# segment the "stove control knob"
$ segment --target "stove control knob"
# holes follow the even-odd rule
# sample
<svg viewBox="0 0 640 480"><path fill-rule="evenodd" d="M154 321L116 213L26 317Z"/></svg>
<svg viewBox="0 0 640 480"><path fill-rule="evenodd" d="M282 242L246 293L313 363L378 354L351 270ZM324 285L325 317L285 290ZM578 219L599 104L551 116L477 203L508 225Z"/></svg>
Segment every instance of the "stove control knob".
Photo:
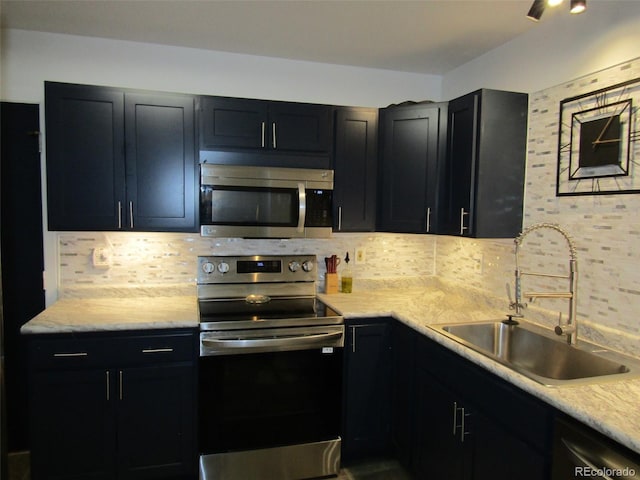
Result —
<svg viewBox="0 0 640 480"><path fill-rule="evenodd" d="M311 272L314 268L314 262L309 260L308 260L303 262L302 267L305 272Z"/></svg>
<svg viewBox="0 0 640 480"><path fill-rule="evenodd" d="M227 273L230 269L230 268L229 264L225 262L220 262L222 263L218 264L218 271L223 274Z"/></svg>
<svg viewBox="0 0 640 480"><path fill-rule="evenodd" d="M215 270L215 266L213 263L209 262L206 262L202 264L202 269L204 273L210 274Z"/></svg>
<svg viewBox="0 0 640 480"><path fill-rule="evenodd" d="M300 263L296 261L290 261L288 265L288 267L291 272L295 272L299 270L300 266Z"/></svg>

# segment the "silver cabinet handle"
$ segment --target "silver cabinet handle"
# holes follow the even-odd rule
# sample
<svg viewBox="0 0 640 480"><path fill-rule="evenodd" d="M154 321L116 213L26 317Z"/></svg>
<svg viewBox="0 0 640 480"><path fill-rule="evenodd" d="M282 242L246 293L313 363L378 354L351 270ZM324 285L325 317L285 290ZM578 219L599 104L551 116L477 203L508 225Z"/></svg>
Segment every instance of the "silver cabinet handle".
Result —
<svg viewBox="0 0 640 480"><path fill-rule="evenodd" d="M272 143L273 149L277 149L276 132L276 124L274 121L272 124Z"/></svg>
<svg viewBox="0 0 640 480"><path fill-rule="evenodd" d="M342 229L342 206L338 207L338 231L341 231Z"/></svg>
<svg viewBox="0 0 640 480"><path fill-rule="evenodd" d="M427 208L426 217L426 232L429 233L430 231L430 226L431 208L429 207Z"/></svg>
<svg viewBox="0 0 640 480"><path fill-rule="evenodd" d="M133 203L131 200L129 203L130 227L132 229L134 228L134 224L133 207Z"/></svg>
<svg viewBox="0 0 640 480"><path fill-rule="evenodd" d="M461 208L460 219L460 235L462 235L464 234L464 230L468 230L469 227L465 226L464 225L464 217L470 214L467 212L465 212L464 208L465 207Z"/></svg>
<svg viewBox="0 0 640 480"><path fill-rule="evenodd" d="M118 201L118 229L122 229L122 202L120 201Z"/></svg>
<svg viewBox="0 0 640 480"><path fill-rule="evenodd" d="M110 399L110 373L108 370L104 373L106 373L106 401L109 401Z"/></svg>
<svg viewBox="0 0 640 480"><path fill-rule="evenodd" d="M460 429L460 440L463 444L466 434L467 435L471 433L466 430L465 418L470 416L470 414L466 413L466 409L463 407L459 407L457 402L453 402L453 424L452 435L455 437L457 434L457 430ZM458 424L458 412L461 412L460 419L460 424Z"/></svg>
<svg viewBox="0 0 640 480"><path fill-rule="evenodd" d="M261 122L261 148L265 148L266 143L265 139L266 129L266 124L263 120L263 122Z"/></svg>
<svg viewBox="0 0 640 480"><path fill-rule="evenodd" d="M163 353L171 353L175 350L172 348L157 348L153 349L143 349L142 352L144 354Z"/></svg>
<svg viewBox="0 0 640 480"><path fill-rule="evenodd" d="M357 331L355 326L353 326L351 327L352 331L352 353L355 353L356 351L356 331Z"/></svg>
<svg viewBox="0 0 640 480"><path fill-rule="evenodd" d="M458 409L457 402L454 402L453 405L453 420L452 424L453 426L452 435L454 436L456 435L457 427L457 415Z"/></svg>
<svg viewBox="0 0 640 480"><path fill-rule="evenodd" d="M298 183L299 207L299 216L297 228L297 232L301 233L304 232L305 221L306 215L306 192L304 183Z"/></svg>
<svg viewBox="0 0 640 480"><path fill-rule="evenodd" d="M466 413L466 409L464 407L460 410L462 410L461 421L461 425L460 440L462 444L464 441L465 436L470 434L470 432L466 431L465 420L465 418L470 416L470 414Z"/></svg>
<svg viewBox="0 0 640 480"><path fill-rule="evenodd" d="M121 370L120 369L118 374L119 392L119 400L123 400L123 371Z"/></svg>
<svg viewBox="0 0 640 480"><path fill-rule="evenodd" d="M85 352L74 352L72 353L54 353L53 356L56 357L60 358L69 357L87 357L89 353Z"/></svg>

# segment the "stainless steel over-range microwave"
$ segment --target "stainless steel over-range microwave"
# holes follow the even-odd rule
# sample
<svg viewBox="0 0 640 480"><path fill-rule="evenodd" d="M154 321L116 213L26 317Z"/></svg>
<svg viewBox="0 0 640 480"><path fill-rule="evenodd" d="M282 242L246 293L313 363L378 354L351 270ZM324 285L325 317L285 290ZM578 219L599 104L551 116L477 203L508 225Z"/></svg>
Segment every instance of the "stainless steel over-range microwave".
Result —
<svg viewBox="0 0 640 480"><path fill-rule="evenodd" d="M333 170L202 164L200 182L200 223L202 236L258 238L322 238L331 236L332 220Z"/></svg>

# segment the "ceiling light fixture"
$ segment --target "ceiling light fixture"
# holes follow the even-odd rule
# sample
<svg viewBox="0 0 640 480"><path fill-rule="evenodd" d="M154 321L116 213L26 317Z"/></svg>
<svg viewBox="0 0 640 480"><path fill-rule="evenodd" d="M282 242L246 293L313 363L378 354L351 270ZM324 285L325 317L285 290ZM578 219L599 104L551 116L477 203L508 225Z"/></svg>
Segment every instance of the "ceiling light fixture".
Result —
<svg viewBox="0 0 640 480"><path fill-rule="evenodd" d="M578 14L584 12L586 9L586 0L571 0L570 11L573 14Z"/></svg>
<svg viewBox="0 0 640 480"><path fill-rule="evenodd" d="M545 9L546 5L546 0L534 0L532 5L526 17L534 21L539 21Z"/></svg>
<svg viewBox="0 0 640 480"><path fill-rule="evenodd" d="M563 0L534 0L532 5L527 15L528 18L534 21L539 21L547 6L554 7L562 3ZM586 0L571 0L570 5L570 12L573 14L578 14L584 12L586 9Z"/></svg>

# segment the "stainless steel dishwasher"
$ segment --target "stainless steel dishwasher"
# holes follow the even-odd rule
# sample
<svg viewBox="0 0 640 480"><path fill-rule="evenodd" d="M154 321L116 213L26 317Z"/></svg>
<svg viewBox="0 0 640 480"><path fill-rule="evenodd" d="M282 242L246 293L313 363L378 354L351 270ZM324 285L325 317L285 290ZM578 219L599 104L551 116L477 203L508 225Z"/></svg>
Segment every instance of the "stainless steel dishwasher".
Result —
<svg viewBox="0 0 640 480"><path fill-rule="evenodd" d="M575 421L560 419L556 421L554 436L554 447L551 480L585 479L602 479L606 480L621 479L640 479L640 455L624 447Z"/></svg>

